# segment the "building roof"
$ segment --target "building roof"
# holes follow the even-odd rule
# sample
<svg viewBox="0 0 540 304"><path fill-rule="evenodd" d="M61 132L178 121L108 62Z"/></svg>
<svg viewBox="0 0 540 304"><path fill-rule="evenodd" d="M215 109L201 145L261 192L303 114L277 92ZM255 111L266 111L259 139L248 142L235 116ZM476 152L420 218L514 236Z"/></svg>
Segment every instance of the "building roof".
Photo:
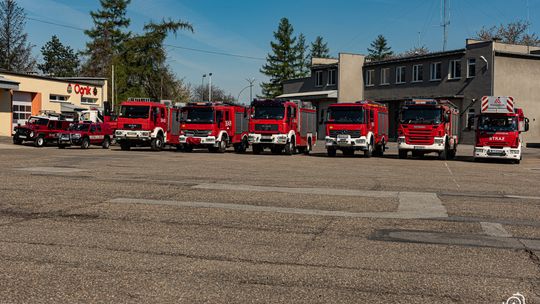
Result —
<svg viewBox="0 0 540 304"><path fill-rule="evenodd" d="M435 52L422 55L402 57L378 61L366 62L364 66L368 67L369 66L374 66L388 64L403 62L412 61L442 57L446 57L448 56L465 54L465 48L461 49L453 50L441 52Z"/></svg>
<svg viewBox="0 0 540 304"><path fill-rule="evenodd" d="M503 51L495 51L495 55L499 56L512 57L526 59L540 60L540 54L529 54L513 52Z"/></svg>
<svg viewBox="0 0 540 304"><path fill-rule="evenodd" d="M19 82L18 82L11 80L8 79L1 76L0 77L0 89L15 90L17 90L19 87Z"/></svg>
<svg viewBox="0 0 540 304"><path fill-rule="evenodd" d="M276 97L278 98L290 98L311 97L332 98L337 98L337 95L338 91L336 90L329 90L325 91L315 91L305 92L295 93L283 94Z"/></svg>
<svg viewBox="0 0 540 304"><path fill-rule="evenodd" d="M59 78L47 76L31 74L9 71L0 69L0 74L9 75L20 77L25 77L44 80L61 82L70 83L76 82L81 84L92 85L97 85L96 80L104 81L108 78L81 77Z"/></svg>

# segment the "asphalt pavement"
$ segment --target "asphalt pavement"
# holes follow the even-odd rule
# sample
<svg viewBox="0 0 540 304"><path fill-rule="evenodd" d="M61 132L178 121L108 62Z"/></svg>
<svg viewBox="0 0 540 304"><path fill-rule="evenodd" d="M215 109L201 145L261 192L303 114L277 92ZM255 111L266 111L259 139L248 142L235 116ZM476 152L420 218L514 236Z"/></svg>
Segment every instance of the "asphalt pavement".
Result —
<svg viewBox="0 0 540 304"><path fill-rule="evenodd" d="M393 144L383 157L364 158L360 155L326 157L322 141L311 155L277 156L265 151L262 155L236 154L231 150L224 154L197 151L186 153L170 150L154 152L142 148L124 152L114 145L109 151L94 146L90 149L22 146L13 145L8 137L0 140L0 303L501 303L517 292L524 295L527 303L540 303L540 149L526 149L521 164L494 162L472 162L472 146L460 146L456 160L441 161L434 156L416 159L399 160Z"/></svg>

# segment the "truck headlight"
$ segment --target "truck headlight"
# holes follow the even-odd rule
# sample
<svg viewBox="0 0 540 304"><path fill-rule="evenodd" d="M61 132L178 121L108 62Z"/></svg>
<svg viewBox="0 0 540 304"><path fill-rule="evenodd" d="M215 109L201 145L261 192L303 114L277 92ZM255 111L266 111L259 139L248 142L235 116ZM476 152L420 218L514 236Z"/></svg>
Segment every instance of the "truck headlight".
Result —
<svg viewBox="0 0 540 304"><path fill-rule="evenodd" d="M29 137L34 137L34 133L32 130L29 135Z"/></svg>
<svg viewBox="0 0 540 304"><path fill-rule="evenodd" d="M397 143L405 143L405 137L404 136L400 136L399 138L398 136Z"/></svg>
<svg viewBox="0 0 540 304"><path fill-rule="evenodd" d="M483 153L484 149L482 148L476 148L474 149L475 153Z"/></svg>
<svg viewBox="0 0 540 304"><path fill-rule="evenodd" d="M122 135L122 131L118 130L115 132L115 135L120 136Z"/></svg>
<svg viewBox="0 0 540 304"><path fill-rule="evenodd" d="M435 138L434 141L435 144L443 144L444 142L444 138Z"/></svg>
<svg viewBox="0 0 540 304"><path fill-rule="evenodd" d="M510 154L519 154L520 151L519 150L511 149L510 152Z"/></svg>
<svg viewBox="0 0 540 304"><path fill-rule="evenodd" d="M148 132L141 132L141 136L146 137L147 137L151 134Z"/></svg>
<svg viewBox="0 0 540 304"><path fill-rule="evenodd" d="M365 144L366 143L366 139L358 139L357 138L356 143L361 144Z"/></svg>
<svg viewBox="0 0 540 304"><path fill-rule="evenodd" d="M81 134L77 133L73 134L72 133L72 137L76 139L80 138L81 136Z"/></svg>

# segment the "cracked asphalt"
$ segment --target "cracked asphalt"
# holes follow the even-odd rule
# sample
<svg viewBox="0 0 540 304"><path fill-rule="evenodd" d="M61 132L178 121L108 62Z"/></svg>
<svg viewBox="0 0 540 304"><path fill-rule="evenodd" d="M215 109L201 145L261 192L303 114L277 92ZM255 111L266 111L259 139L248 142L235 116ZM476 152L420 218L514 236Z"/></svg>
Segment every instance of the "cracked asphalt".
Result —
<svg viewBox="0 0 540 304"><path fill-rule="evenodd" d="M311 156L254 155L250 154L163 151L158 153L143 149L123 151L114 146L109 150L94 148L87 150L11 145L9 137L0 140L0 303L420 303L500 303L519 291L530 304L540 302L540 149L526 149L521 165L492 162L472 163L470 146L460 147L457 160L442 162L434 158L399 160L393 145L383 158L344 157L326 158L321 143Z"/></svg>

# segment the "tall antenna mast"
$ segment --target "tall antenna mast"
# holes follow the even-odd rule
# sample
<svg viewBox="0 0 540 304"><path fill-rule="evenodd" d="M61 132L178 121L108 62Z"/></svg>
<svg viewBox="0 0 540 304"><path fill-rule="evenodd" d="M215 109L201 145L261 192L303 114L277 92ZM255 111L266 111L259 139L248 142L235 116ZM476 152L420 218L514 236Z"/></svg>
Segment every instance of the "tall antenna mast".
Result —
<svg viewBox="0 0 540 304"><path fill-rule="evenodd" d="M449 0L441 0L441 25L443 28L443 51L446 51L447 47L448 33L448 28L450 24L450 15Z"/></svg>

